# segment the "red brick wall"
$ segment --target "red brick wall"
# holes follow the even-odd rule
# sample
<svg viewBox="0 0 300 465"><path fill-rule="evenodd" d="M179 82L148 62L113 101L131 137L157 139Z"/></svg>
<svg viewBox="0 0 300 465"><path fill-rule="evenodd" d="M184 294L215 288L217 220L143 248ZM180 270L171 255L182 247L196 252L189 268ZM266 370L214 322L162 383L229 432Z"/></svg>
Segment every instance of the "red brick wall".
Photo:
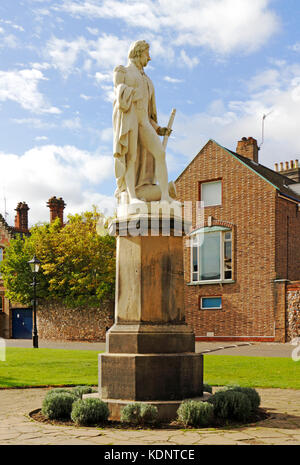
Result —
<svg viewBox="0 0 300 465"><path fill-rule="evenodd" d="M277 197L276 202L276 274L278 279L299 280L300 278L300 212L296 203L286 200L281 197Z"/></svg>
<svg viewBox="0 0 300 465"><path fill-rule="evenodd" d="M196 202L198 199L198 182L222 178L223 197L221 206L205 207L205 219L206 225L208 216L213 216L216 220L226 221L233 224L233 263L234 269L233 278L236 282L232 284L187 285L190 281L190 249L185 247L184 253L185 275L185 305L187 322L193 327L197 339L202 338L208 339L207 332L213 332L215 338L224 339L274 340L274 294L272 282L275 278L275 206L276 192L275 188L215 143L210 140L178 179L176 185L179 200ZM199 296L209 296L222 295L223 310L199 310L198 306Z"/></svg>

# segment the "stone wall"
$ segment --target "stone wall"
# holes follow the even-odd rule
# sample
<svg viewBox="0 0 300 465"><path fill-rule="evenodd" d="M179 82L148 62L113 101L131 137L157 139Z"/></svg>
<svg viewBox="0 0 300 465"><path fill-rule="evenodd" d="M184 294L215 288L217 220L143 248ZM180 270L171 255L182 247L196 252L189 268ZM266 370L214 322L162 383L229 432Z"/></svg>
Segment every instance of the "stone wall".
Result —
<svg viewBox="0 0 300 465"><path fill-rule="evenodd" d="M102 304L101 308L73 308L71 309L55 303L44 305L39 305L37 311L37 320L38 334L41 339L52 340L78 341L99 342L104 342L105 338L106 330L112 326L113 322L114 303L110 303Z"/></svg>
<svg viewBox="0 0 300 465"><path fill-rule="evenodd" d="M286 315L287 323L286 321L287 333L287 340L290 341L296 337L300 337L300 281L292 282L287 285L286 292Z"/></svg>

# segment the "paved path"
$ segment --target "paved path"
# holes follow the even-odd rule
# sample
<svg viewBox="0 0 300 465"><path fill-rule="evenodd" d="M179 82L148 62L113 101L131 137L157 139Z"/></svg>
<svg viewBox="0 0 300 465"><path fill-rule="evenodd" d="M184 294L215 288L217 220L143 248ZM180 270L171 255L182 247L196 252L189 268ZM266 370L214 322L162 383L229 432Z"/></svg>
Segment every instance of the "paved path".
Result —
<svg viewBox="0 0 300 465"><path fill-rule="evenodd" d="M294 346L289 343L257 343L253 342L249 343L241 342L196 342L196 352L202 352L206 354L219 355L236 355L274 357L291 357ZM106 349L105 343L74 342L58 341L53 341L39 340L39 348L48 348L72 350L92 350L105 351ZM6 339L5 343L7 347L15 347L32 348L32 340L28 339Z"/></svg>
<svg viewBox="0 0 300 465"><path fill-rule="evenodd" d="M32 420L28 415L30 411L40 408L47 389L20 389L0 390L0 445L153 445L232 445L237 444L244 445L248 444L259 445L300 445L300 390L258 389L262 401L261 406L267 409L271 413L271 417L258 423L233 429L217 429L209 428L186 430L139 430L135 431L111 429L102 429L82 427L78 428L71 426L56 426L39 423Z"/></svg>

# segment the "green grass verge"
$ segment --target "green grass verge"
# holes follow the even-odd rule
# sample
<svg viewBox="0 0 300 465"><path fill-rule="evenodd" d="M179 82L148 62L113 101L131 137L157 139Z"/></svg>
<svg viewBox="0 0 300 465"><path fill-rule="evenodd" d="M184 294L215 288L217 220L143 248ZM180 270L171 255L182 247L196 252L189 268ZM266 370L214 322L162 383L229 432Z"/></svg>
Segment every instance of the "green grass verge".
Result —
<svg viewBox="0 0 300 465"><path fill-rule="evenodd" d="M218 355L210 355L204 357L204 377L205 383L216 386L231 384L238 384L242 386L249 387L281 388L300 389L300 361L296 362L290 358L270 357L254 357L240 356Z"/></svg>
<svg viewBox="0 0 300 465"><path fill-rule="evenodd" d="M40 386L83 385L98 385L98 351L48 349L18 348L6 348L6 362L0 362L0 388ZM244 386L255 387L300 389L300 362L295 362L290 358L233 356L219 355L205 355L204 360L204 381L208 384L218 386L235 383Z"/></svg>
<svg viewBox="0 0 300 465"><path fill-rule="evenodd" d="M87 351L82 350L78 351L73 350L20 348L6 348L6 361L0 363L0 387L14 387L72 385L98 385L98 352L89 350Z"/></svg>

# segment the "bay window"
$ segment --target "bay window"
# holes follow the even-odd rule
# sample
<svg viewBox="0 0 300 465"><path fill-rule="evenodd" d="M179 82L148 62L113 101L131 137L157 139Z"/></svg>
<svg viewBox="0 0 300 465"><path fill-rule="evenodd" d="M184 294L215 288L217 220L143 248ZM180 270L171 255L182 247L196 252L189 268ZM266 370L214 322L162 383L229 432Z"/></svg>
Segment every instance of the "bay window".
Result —
<svg viewBox="0 0 300 465"><path fill-rule="evenodd" d="M220 281L232 280L232 231L228 228L220 226L214 226L200 229L191 234L191 280L194 284L195 282Z"/></svg>

